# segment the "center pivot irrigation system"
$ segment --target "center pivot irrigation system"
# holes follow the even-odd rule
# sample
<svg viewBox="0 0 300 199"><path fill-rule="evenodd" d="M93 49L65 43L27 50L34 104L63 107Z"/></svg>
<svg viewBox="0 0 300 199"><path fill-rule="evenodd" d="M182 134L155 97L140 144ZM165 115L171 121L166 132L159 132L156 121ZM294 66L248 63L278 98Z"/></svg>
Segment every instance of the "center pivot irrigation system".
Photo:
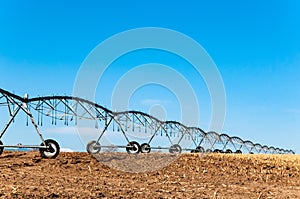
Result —
<svg viewBox="0 0 300 199"><path fill-rule="evenodd" d="M30 98L26 94L24 98L2 89L0 89L0 107L5 107L8 109L9 117L0 134L0 155L3 151L4 147L11 148L31 148L39 150L42 157L49 158L55 158L59 154L60 148L58 143L51 139L44 139L42 133L39 128L43 123L43 118L48 117L54 126L61 120L65 125L73 124L77 125L79 120L85 120L95 122L95 128L99 130L96 138L88 143L86 147L87 151L92 154L100 153L102 151L112 151L116 149L124 149L129 153L149 153L153 150L164 151L168 151L171 153L179 153L186 151L202 153L206 152L231 153L252 153L275 154L294 154L294 151L271 147L255 144L250 141L245 141L238 137L231 137L226 134L219 134L215 132L206 132L197 127L188 127L178 122L172 121L161 121L154 117L145 113L135 111L113 112L100 105L84 99L76 97L64 96L53 96ZM25 113L33 125L41 141L41 145L4 145L1 140L6 131L11 124L15 120L16 116L20 111ZM123 144L114 145L102 144L105 139L105 135L109 136L118 131L118 136L124 140ZM131 138L142 140L142 145L135 141Z"/></svg>

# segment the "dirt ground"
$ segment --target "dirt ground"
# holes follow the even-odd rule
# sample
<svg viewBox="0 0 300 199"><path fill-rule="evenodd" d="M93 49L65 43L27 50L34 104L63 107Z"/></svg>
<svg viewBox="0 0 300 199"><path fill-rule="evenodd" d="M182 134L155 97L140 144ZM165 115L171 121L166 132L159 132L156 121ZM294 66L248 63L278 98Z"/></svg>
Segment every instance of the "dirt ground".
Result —
<svg viewBox="0 0 300 199"><path fill-rule="evenodd" d="M300 155L246 155L224 154L214 154L202 156L195 154L187 154L181 155L165 167L148 172L137 170L141 173L134 173L134 165L143 166L136 157L123 154L122 155L130 158L132 172L126 172L112 168L108 164L98 161L92 156L86 153L62 153L55 159L41 159L38 152L11 152L5 151L0 157L0 198L253 198L257 199L268 198L300 198ZM164 157L160 154L148 154L138 154L145 157L148 162L153 159L159 160ZM116 165L114 161L110 161L111 166ZM118 168L127 167L124 165Z"/></svg>

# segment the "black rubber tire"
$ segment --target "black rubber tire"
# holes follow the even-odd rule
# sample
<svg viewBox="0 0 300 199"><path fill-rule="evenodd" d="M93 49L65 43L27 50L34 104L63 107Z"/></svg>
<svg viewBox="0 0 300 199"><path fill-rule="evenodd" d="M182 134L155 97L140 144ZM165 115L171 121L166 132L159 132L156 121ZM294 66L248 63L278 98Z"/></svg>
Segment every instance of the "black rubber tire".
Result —
<svg viewBox="0 0 300 199"><path fill-rule="evenodd" d="M180 154L182 151L182 149L180 145L179 144L175 144L173 145L169 148L169 152L173 154Z"/></svg>
<svg viewBox="0 0 300 199"><path fill-rule="evenodd" d="M150 153L151 152L151 148L149 144L147 143L143 143L141 146L141 153Z"/></svg>
<svg viewBox="0 0 300 199"><path fill-rule="evenodd" d="M4 149L4 147L0 147L0 155L3 153ZM0 145L3 145L2 141L0 139Z"/></svg>
<svg viewBox="0 0 300 199"><path fill-rule="evenodd" d="M40 148L39 150L42 157L45 158L50 158L54 159L55 158L59 155L60 149L59 145L56 141L51 139L49 139L45 140L45 145L50 147L47 149ZM42 143L41 146L44 146L44 143Z"/></svg>
<svg viewBox="0 0 300 199"><path fill-rule="evenodd" d="M232 153L232 150L231 149L227 149L225 152L225 153L230 154Z"/></svg>
<svg viewBox="0 0 300 199"><path fill-rule="evenodd" d="M216 149L212 152L215 153L222 153L224 151L217 149Z"/></svg>
<svg viewBox="0 0 300 199"><path fill-rule="evenodd" d="M201 146L197 146L196 148L196 152L199 153L204 153L205 151L205 149Z"/></svg>
<svg viewBox="0 0 300 199"><path fill-rule="evenodd" d="M91 141L87 144L86 149L89 154L96 154L100 152L101 148L100 146L94 147L98 144L97 143L96 141Z"/></svg>
<svg viewBox="0 0 300 199"><path fill-rule="evenodd" d="M206 151L204 152L208 153L212 153L212 150L210 149L206 149Z"/></svg>
<svg viewBox="0 0 300 199"><path fill-rule="evenodd" d="M236 150L236 152L234 153L238 154L242 154L242 151L240 150Z"/></svg>
<svg viewBox="0 0 300 199"><path fill-rule="evenodd" d="M141 152L141 147L138 142L134 141L132 141L128 143L126 147L126 150L128 154L139 154L137 153Z"/></svg>

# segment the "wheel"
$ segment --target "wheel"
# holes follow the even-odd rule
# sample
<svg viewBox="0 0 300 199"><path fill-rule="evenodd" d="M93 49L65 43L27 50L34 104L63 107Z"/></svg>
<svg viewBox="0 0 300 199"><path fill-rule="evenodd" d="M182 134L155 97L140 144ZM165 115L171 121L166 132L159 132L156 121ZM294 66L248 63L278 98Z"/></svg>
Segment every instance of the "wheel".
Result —
<svg viewBox="0 0 300 199"><path fill-rule="evenodd" d="M228 154L232 153L232 150L231 149L227 149L225 152L226 153L230 153Z"/></svg>
<svg viewBox="0 0 300 199"><path fill-rule="evenodd" d="M211 149L207 149L206 152L207 153L212 153L212 150Z"/></svg>
<svg viewBox="0 0 300 199"><path fill-rule="evenodd" d="M101 148L99 144L98 145L96 141L90 141L87 145L86 149L89 154L95 154L100 152Z"/></svg>
<svg viewBox="0 0 300 199"><path fill-rule="evenodd" d="M126 149L127 153L132 154L137 154L141 151L141 147L136 141L132 141L128 143L126 147Z"/></svg>
<svg viewBox="0 0 300 199"><path fill-rule="evenodd" d="M178 154L176 153L181 153L182 149L180 145L176 144L172 145L169 149L169 152L171 153Z"/></svg>
<svg viewBox="0 0 300 199"><path fill-rule="evenodd" d="M55 141L51 139L47 139L49 140L45 140L45 143L48 148L44 149L46 148L40 148L40 153L43 158L56 158L58 155L60 151L60 149L59 144ZM45 146L43 142L41 145L41 146Z"/></svg>
<svg viewBox="0 0 300 199"><path fill-rule="evenodd" d="M222 153L224 151L217 149L216 149L212 152L215 153Z"/></svg>
<svg viewBox="0 0 300 199"><path fill-rule="evenodd" d="M196 148L196 152L200 153L204 153L205 151L203 147L201 146L197 146Z"/></svg>
<svg viewBox="0 0 300 199"><path fill-rule="evenodd" d="M4 147L0 147L0 155L3 153ZM0 139L0 145L3 145L2 141Z"/></svg>
<svg viewBox="0 0 300 199"><path fill-rule="evenodd" d="M150 153L151 152L151 148L149 144L147 143L143 143L141 146L141 153Z"/></svg>
<svg viewBox="0 0 300 199"><path fill-rule="evenodd" d="M242 154L242 151L240 150L236 150L236 152L234 153L238 154Z"/></svg>

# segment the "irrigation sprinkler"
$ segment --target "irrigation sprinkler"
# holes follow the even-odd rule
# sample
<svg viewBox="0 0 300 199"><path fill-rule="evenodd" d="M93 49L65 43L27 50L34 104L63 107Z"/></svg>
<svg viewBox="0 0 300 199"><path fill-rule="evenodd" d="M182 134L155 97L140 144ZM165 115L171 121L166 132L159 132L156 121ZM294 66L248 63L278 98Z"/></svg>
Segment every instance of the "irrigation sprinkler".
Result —
<svg viewBox="0 0 300 199"><path fill-rule="evenodd" d="M121 148L130 154L145 153L149 153L153 151L164 151L175 154L184 152L203 153L209 153L213 152L224 153L249 153L278 154L293 154L293 150L286 150L278 148L263 146L260 144L254 144L250 141L244 141L240 138L236 136L232 137L226 134L219 134L213 131L207 132L197 127L189 127L175 121L162 121L148 114L137 111L132 111L114 112L98 104L79 97L63 96L52 96L29 98L28 95L21 97L0 88L0 107L6 107L9 113L8 119L0 133L0 155L5 148L30 148L39 150L42 157L49 158L56 158L60 150L59 144L55 140L49 139L44 139L43 135L39 128L43 123L44 117L49 119L54 126L60 121L65 125L78 125L78 122L84 120L94 123L98 133L93 140L89 141L86 146L86 150L91 154L101 153L103 151L114 151ZM40 145L24 145L20 144L14 145L4 145L1 140L9 127L14 121L20 112L25 113L30 120L37 134L41 141ZM124 142L113 144L102 143L106 136L116 135Z"/></svg>

